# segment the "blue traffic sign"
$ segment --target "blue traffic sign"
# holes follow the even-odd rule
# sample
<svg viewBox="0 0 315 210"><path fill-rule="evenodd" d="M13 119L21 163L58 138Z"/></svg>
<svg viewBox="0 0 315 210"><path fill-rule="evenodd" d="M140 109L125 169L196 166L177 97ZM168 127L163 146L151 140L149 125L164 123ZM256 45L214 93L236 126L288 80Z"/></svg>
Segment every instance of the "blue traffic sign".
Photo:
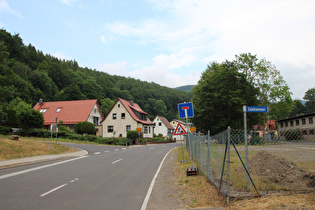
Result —
<svg viewBox="0 0 315 210"><path fill-rule="evenodd" d="M268 112L268 107L266 106L246 106L246 112Z"/></svg>
<svg viewBox="0 0 315 210"><path fill-rule="evenodd" d="M184 118L188 117L186 118L194 117L193 109L193 105L192 102L187 102L189 103L184 103L178 104L179 119L180 118ZM186 115L187 112L187 117Z"/></svg>

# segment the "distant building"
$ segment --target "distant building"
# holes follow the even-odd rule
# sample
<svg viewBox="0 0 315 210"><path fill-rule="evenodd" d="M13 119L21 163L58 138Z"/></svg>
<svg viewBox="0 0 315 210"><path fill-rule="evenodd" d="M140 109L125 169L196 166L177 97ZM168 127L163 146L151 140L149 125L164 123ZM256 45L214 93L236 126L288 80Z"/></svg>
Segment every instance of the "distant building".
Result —
<svg viewBox="0 0 315 210"><path fill-rule="evenodd" d="M281 133L290 129L293 130L297 129L300 130L303 139L310 140L315 140L315 133L314 135L315 126L314 122L315 116L315 112L313 113L311 113L293 117L286 118L284 119L278 120L278 125L280 134L281 136Z"/></svg>
<svg viewBox="0 0 315 210"><path fill-rule="evenodd" d="M104 118L101 123L103 127L102 137L127 137L127 131L140 129L143 135L143 138L154 138L154 123L150 121L148 117L148 113L144 112L137 103L135 103L131 100L128 101L121 98L118 98Z"/></svg>
<svg viewBox="0 0 315 210"><path fill-rule="evenodd" d="M58 118L58 123L63 120L63 125L67 127L74 132L74 126L79 122L90 122L94 124L96 129L96 135L101 135L102 129L100 122L103 118L100 105L98 101L95 99L93 100L83 100L65 101L43 102L41 99L33 108L39 111L43 114L44 118L44 127L48 129L51 124L56 124L56 118Z"/></svg>
<svg viewBox="0 0 315 210"><path fill-rule="evenodd" d="M157 116L156 117L153 121L154 125L154 134L158 136L158 135L162 135L164 137L172 137L174 133L175 129L165 117Z"/></svg>

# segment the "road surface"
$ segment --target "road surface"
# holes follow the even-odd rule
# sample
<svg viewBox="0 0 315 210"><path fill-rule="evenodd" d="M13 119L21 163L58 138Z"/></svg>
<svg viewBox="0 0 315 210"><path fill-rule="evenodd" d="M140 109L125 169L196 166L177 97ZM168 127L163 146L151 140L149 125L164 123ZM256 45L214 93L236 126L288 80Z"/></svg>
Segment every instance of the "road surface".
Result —
<svg viewBox="0 0 315 210"><path fill-rule="evenodd" d="M98 209L140 209L147 193L152 180L164 157L170 150L179 144L174 144L152 145L136 147L127 147L105 146L68 144L68 145L81 148L88 151L88 155L66 159L2 169L0 171L0 209L33 209Z"/></svg>

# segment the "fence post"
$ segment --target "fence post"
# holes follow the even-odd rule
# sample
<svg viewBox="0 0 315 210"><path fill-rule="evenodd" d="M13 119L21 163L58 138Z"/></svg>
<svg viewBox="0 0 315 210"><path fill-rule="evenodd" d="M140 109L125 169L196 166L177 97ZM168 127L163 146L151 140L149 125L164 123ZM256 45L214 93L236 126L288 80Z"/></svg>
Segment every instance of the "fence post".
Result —
<svg viewBox="0 0 315 210"><path fill-rule="evenodd" d="M211 156L210 143L211 140L210 137L211 139L210 134L210 130L208 130L208 178L212 184L211 169L211 164L210 160Z"/></svg>
<svg viewBox="0 0 315 210"><path fill-rule="evenodd" d="M227 153L228 157L227 162L228 163L227 170L227 204L229 204L230 194L229 187L230 189L230 147L231 129L229 125L228 129L227 144Z"/></svg>

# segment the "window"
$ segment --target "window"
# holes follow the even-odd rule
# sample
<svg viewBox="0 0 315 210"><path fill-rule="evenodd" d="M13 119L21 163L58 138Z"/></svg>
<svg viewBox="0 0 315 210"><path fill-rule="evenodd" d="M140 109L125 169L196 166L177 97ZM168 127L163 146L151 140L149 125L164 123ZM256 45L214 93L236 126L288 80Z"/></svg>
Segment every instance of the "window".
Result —
<svg viewBox="0 0 315 210"><path fill-rule="evenodd" d="M302 119L302 124L305 125L306 123L306 119Z"/></svg>
<svg viewBox="0 0 315 210"><path fill-rule="evenodd" d="M296 126L299 126L300 122L299 120L296 120Z"/></svg>
<svg viewBox="0 0 315 210"><path fill-rule="evenodd" d="M162 126L162 123L160 121L159 126Z"/></svg>
<svg viewBox="0 0 315 210"><path fill-rule="evenodd" d="M121 113L121 119L125 119L125 113Z"/></svg>
<svg viewBox="0 0 315 210"><path fill-rule="evenodd" d="M130 131L131 129L131 125L126 125L126 132Z"/></svg>
<svg viewBox="0 0 315 210"><path fill-rule="evenodd" d="M310 117L309 120L309 124L312 124L313 122L313 117Z"/></svg>
<svg viewBox="0 0 315 210"><path fill-rule="evenodd" d="M108 133L112 133L114 131L114 127L112 126L108 126Z"/></svg>
<svg viewBox="0 0 315 210"><path fill-rule="evenodd" d="M48 110L46 109L42 109L41 108L40 113L44 113Z"/></svg>
<svg viewBox="0 0 315 210"><path fill-rule="evenodd" d="M148 132L148 127L145 126L144 129L144 133L147 134Z"/></svg>
<svg viewBox="0 0 315 210"><path fill-rule="evenodd" d="M303 135L307 135L307 130L303 130Z"/></svg>
<svg viewBox="0 0 315 210"><path fill-rule="evenodd" d="M114 121L117 117L117 114L115 113L113 113L113 119Z"/></svg>
<svg viewBox="0 0 315 210"><path fill-rule="evenodd" d="M120 108L120 104L118 104L118 108Z"/></svg>
<svg viewBox="0 0 315 210"><path fill-rule="evenodd" d="M280 123L281 128L283 128L283 122Z"/></svg>
<svg viewBox="0 0 315 210"><path fill-rule="evenodd" d="M290 126L294 126L294 121L290 121Z"/></svg>
<svg viewBox="0 0 315 210"><path fill-rule="evenodd" d="M93 121L94 125L98 125L99 119L98 117L93 117Z"/></svg>
<svg viewBox="0 0 315 210"><path fill-rule="evenodd" d="M314 135L314 129L310 129L309 132L310 135Z"/></svg>
<svg viewBox="0 0 315 210"><path fill-rule="evenodd" d="M288 127L288 122L285 122L285 127Z"/></svg>
<svg viewBox="0 0 315 210"><path fill-rule="evenodd" d="M56 111L56 113L59 113L61 110L61 108L58 108Z"/></svg>

